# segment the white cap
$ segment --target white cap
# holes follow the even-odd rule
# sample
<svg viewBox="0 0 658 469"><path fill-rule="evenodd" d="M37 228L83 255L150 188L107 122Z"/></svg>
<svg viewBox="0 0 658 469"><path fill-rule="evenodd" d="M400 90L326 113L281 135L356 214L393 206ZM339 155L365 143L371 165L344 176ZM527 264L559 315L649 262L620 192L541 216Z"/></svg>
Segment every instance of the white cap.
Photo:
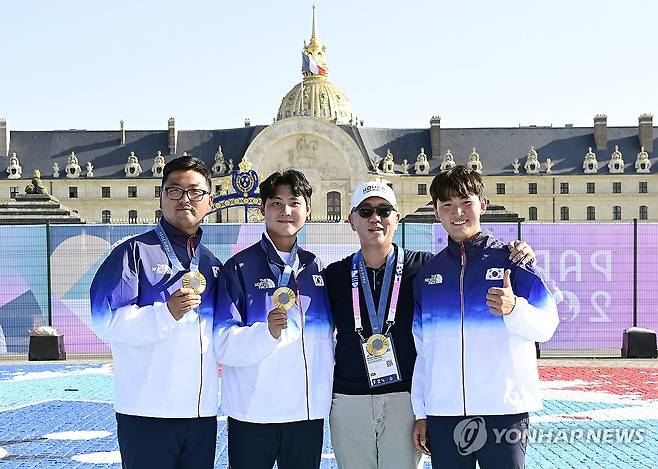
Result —
<svg viewBox="0 0 658 469"><path fill-rule="evenodd" d="M397 204L396 197L392 189L386 183L373 181L371 182L361 183L356 188L353 195L350 207L350 211L352 211L360 205L365 200L371 197L380 197L384 199L397 209Z"/></svg>

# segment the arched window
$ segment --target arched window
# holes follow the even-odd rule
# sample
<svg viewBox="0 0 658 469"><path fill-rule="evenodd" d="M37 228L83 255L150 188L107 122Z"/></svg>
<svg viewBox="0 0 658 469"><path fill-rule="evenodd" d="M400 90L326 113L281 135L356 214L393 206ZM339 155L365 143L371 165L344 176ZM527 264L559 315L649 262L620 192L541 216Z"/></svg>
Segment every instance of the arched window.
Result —
<svg viewBox="0 0 658 469"><path fill-rule="evenodd" d="M621 207L619 206L613 206L613 220L621 220L622 215L621 214Z"/></svg>
<svg viewBox="0 0 658 469"><path fill-rule="evenodd" d="M156 209L154 216L155 214L155 219L156 223L160 221L160 219L162 216L162 210L158 209L157 211Z"/></svg>
<svg viewBox="0 0 658 469"><path fill-rule="evenodd" d="M639 207L639 219L642 220L648 220L648 207L643 205Z"/></svg>
<svg viewBox="0 0 658 469"><path fill-rule="evenodd" d="M111 211L109 210L103 210L102 213L102 223L111 223Z"/></svg>
<svg viewBox="0 0 658 469"><path fill-rule="evenodd" d="M129 213L128 217L129 219L129 223L134 224L138 223L137 222L137 210L130 210Z"/></svg>
<svg viewBox="0 0 658 469"><path fill-rule="evenodd" d="M530 221L536 221L538 216L538 214L537 207L532 206L530 207L529 208L529 215L528 217Z"/></svg>
<svg viewBox="0 0 658 469"><path fill-rule="evenodd" d="M330 221L341 221L341 193L336 191L332 191L327 193L327 219Z"/></svg>
<svg viewBox="0 0 658 469"><path fill-rule="evenodd" d="M594 206L588 206L586 210L586 219L591 221L596 219L596 210Z"/></svg>
<svg viewBox="0 0 658 469"><path fill-rule="evenodd" d="M569 220L569 207L565 206L561 206L563 207L560 207L560 220L565 221Z"/></svg>

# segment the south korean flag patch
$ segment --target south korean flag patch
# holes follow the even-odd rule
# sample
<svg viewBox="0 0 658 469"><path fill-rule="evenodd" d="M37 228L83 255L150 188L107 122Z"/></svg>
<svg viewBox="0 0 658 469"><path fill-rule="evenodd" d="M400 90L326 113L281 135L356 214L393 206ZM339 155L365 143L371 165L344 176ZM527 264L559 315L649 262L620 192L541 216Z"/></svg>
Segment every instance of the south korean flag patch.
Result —
<svg viewBox="0 0 658 469"><path fill-rule="evenodd" d="M323 277L320 275L314 275L312 276L315 286L321 287L325 285L324 284Z"/></svg>
<svg viewBox="0 0 658 469"><path fill-rule="evenodd" d="M502 280L504 276L504 268L491 268L487 270L485 278L487 280Z"/></svg>

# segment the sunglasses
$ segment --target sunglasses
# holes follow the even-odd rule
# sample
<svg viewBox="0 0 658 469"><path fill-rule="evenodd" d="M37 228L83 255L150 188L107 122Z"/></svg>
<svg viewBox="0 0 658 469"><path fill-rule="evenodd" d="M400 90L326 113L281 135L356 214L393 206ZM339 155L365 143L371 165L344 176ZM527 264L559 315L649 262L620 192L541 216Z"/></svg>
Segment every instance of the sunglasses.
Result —
<svg viewBox="0 0 658 469"><path fill-rule="evenodd" d="M395 209L391 206L387 206L371 207L367 206L365 207L356 208L355 211L360 217L365 218L369 218L376 212L377 215L382 218L388 218Z"/></svg>

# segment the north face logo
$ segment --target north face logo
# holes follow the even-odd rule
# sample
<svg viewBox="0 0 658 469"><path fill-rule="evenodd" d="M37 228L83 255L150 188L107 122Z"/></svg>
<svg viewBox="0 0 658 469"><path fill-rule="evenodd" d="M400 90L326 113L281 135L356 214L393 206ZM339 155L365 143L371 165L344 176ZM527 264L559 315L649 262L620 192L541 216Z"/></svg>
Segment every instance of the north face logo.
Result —
<svg viewBox="0 0 658 469"><path fill-rule="evenodd" d="M172 270L170 266L165 264L157 264L156 266L152 268L152 271L158 274L164 275L165 274L171 274Z"/></svg>
<svg viewBox="0 0 658 469"><path fill-rule="evenodd" d="M438 274L433 274L429 277L425 278L424 280L427 285L434 285L441 284L443 280L442 275L437 273Z"/></svg>
<svg viewBox="0 0 658 469"><path fill-rule="evenodd" d="M264 278L266 279L261 279L253 285L257 288L260 289L266 289L275 288L275 284L273 280L268 278Z"/></svg>

